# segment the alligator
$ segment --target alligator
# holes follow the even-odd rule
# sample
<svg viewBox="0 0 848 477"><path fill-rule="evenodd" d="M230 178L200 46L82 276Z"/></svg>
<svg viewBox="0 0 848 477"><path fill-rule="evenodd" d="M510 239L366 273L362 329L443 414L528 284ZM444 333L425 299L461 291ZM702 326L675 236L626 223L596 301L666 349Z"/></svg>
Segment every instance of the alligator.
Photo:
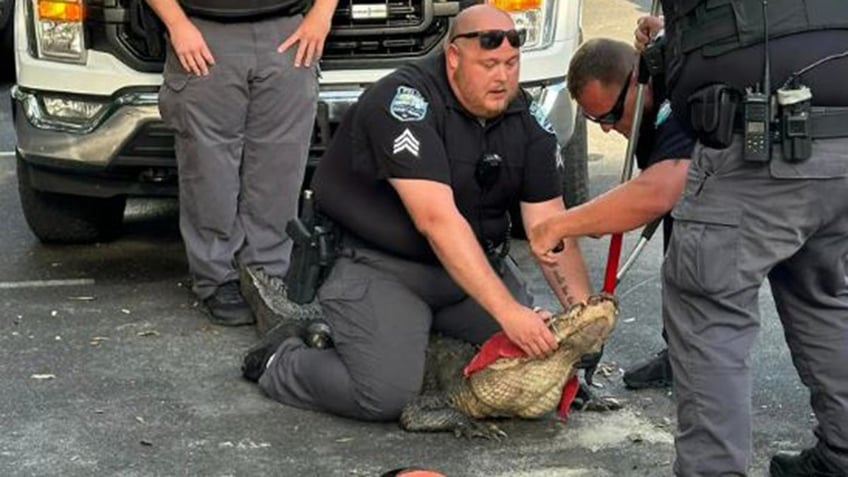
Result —
<svg viewBox="0 0 848 477"><path fill-rule="evenodd" d="M287 299L285 282L282 278L268 275L262 270L249 267L241 267L239 277L241 291L252 311L256 320L257 330L260 336L264 336L275 326L283 320L301 320L306 322L321 319L323 315L320 306L316 301L303 305L296 304Z"/></svg>
<svg viewBox="0 0 848 477"><path fill-rule="evenodd" d="M546 358L536 359L525 357L500 357L467 376L464 370L479 351L476 346L448 337L433 334L428 346L422 394L403 409L399 422L402 429L417 432L452 432L458 436L501 440L507 434L485 418L512 418L537 419L554 411L561 398L564 386L577 372L576 365L584 355L598 351L614 328L618 307L616 299L608 294L593 295L585 304L577 304L549 319L548 323L558 343L558 349ZM256 317L260 333L287 319L313 320L320 317L320 307L315 303L303 306L285 300L285 286L278 280L271 278L257 270L244 269L241 276L242 290ZM322 332L307 336L309 346L321 348L332 346L331 338ZM597 399L591 410L611 410L620 407L618 401ZM294 317L290 314L297 309Z"/></svg>
<svg viewBox="0 0 848 477"><path fill-rule="evenodd" d="M550 319L549 324L558 342L558 349L546 358L536 359L525 357L501 357L487 364L480 370L469 375L455 363L469 363L468 355L474 356L474 348L469 345L450 345L455 351L450 353L436 351L434 357L428 356L428 367L423 394L404 408L400 418L401 428L411 431L453 431L456 435L499 440L507 435L495 425L480 420L495 417L536 419L552 412L560 402L564 386L576 373L576 365L584 355L598 351L613 329L616 320L617 302L611 295L603 294L590 297L586 304L577 304ZM617 409L617 401L599 401L594 410ZM429 346L444 346L437 341ZM460 359L450 360L455 356Z"/></svg>

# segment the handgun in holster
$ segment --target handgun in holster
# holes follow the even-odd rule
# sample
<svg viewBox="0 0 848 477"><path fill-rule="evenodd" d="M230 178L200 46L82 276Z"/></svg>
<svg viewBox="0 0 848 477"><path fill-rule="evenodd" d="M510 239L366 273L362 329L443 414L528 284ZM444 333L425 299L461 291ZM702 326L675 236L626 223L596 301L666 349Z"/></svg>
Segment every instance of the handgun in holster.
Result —
<svg viewBox="0 0 848 477"><path fill-rule="evenodd" d="M303 195L301 216L287 222L286 231L293 243L289 270L285 278L288 299L298 304L306 304L313 301L319 287L331 268L335 257L335 244L332 223L316 214L311 190L306 190Z"/></svg>

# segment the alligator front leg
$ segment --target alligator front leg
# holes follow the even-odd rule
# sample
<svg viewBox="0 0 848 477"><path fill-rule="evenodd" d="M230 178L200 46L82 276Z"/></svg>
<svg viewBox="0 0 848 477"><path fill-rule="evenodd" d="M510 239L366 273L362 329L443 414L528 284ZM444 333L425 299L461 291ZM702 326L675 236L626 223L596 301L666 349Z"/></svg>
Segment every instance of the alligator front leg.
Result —
<svg viewBox="0 0 848 477"><path fill-rule="evenodd" d="M445 396L435 395L419 396L405 407L400 417L400 425L402 429L412 432L453 432L457 437L474 438L482 438L490 440L499 441L507 437L506 433L493 424L479 421L468 416L450 406L449 399Z"/></svg>

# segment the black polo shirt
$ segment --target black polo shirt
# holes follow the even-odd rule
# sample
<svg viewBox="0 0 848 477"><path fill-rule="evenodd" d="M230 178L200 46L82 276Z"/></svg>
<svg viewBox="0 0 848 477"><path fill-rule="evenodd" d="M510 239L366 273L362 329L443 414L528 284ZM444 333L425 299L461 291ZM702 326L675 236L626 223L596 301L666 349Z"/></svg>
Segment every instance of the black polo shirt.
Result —
<svg viewBox="0 0 848 477"><path fill-rule="evenodd" d="M180 5L188 15L221 22L242 21L255 21L278 16L291 16L306 11L308 3L303 0L177 0Z"/></svg>
<svg viewBox="0 0 848 477"><path fill-rule="evenodd" d="M376 83L364 93L356 105L348 111L316 171L313 187L321 211L359 238L385 251L414 260L432 261L436 259L426 239L418 232L388 179L421 179L439 182L451 186L457 208L468 221L481 243L499 245L508 233L508 210L519 201L539 202L562 196L558 148L552 128L526 93L520 92L500 117L482 121L468 113L454 96L447 79L444 54L438 54L404 66ZM501 165L491 188L484 190L474 176L483 155L498 155Z"/></svg>
<svg viewBox="0 0 848 477"><path fill-rule="evenodd" d="M672 159L690 159L695 143L695 138L680 122L672 113L671 101L667 99L663 85L663 80L651 82L655 107L650 111L646 111L641 124L639 138L635 153L638 167L643 170L663 160Z"/></svg>
<svg viewBox="0 0 848 477"><path fill-rule="evenodd" d="M688 130L684 129L676 117L672 114L670 101L665 100L656 111L645 116L640 131L639 142L635 153L638 167L643 170L661 161L669 159L690 159L695 143L695 139Z"/></svg>

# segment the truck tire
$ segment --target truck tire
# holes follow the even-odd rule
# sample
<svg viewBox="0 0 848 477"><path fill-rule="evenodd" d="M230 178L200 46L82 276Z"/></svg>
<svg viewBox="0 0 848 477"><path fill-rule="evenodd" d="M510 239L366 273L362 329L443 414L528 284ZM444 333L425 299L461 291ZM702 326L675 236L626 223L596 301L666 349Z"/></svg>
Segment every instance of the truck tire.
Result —
<svg viewBox="0 0 848 477"><path fill-rule="evenodd" d="M563 163L562 183L564 192L563 197L567 207L573 207L588 201L589 193L588 152L586 119L579 110L578 112L573 134L569 142L561 152Z"/></svg>
<svg viewBox="0 0 848 477"><path fill-rule="evenodd" d="M568 143L560 152L563 163L562 175L563 199L567 207L573 207L587 201L589 196L588 151L586 124L586 119L578 109L574 130ZM526 239L526 234L520 216L520 211L518 206L511 211L512 225L511 237L519 239Z"/></svg>
<svg viewBox="0 0 848 477"><path fill-rule="evenodd" d="M121 232L126 196L119 196L103 198L79 196L40 191L32 188L29 178L29 167L19 159L17 171L19 194L24 215L30 229L42 243L86 243L110 241L118 237Z"/></svg>

